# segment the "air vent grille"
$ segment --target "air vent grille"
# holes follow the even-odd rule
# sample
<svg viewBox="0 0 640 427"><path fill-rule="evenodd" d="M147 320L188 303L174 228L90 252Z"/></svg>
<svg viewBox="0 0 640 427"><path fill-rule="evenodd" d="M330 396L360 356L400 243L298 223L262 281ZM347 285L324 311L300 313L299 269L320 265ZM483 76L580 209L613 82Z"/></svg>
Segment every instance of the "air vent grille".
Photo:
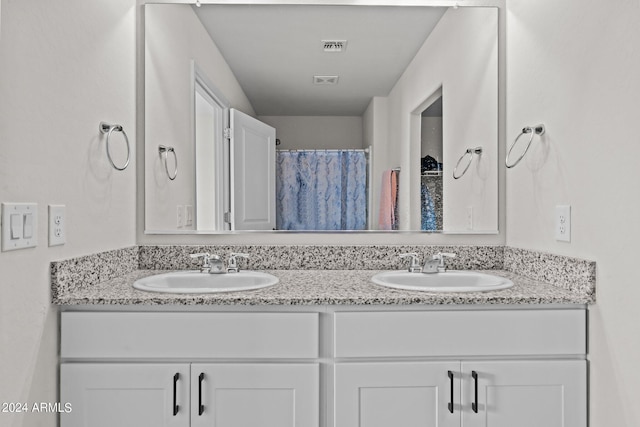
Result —
<svg viewBox="0 0 640 427"><path fill-rule="evenodd" d="M338 84L339 76L332 75L334 76L321 76L317 75L313 77L313 83L317 85L334 85Z"/></svg>
<svg viewBox="0 0 640 427"><path fill-rule="evenodd" d="M324 52L343 52L346 50L347 44L347 40L322 40L323 48Z"/></svg>

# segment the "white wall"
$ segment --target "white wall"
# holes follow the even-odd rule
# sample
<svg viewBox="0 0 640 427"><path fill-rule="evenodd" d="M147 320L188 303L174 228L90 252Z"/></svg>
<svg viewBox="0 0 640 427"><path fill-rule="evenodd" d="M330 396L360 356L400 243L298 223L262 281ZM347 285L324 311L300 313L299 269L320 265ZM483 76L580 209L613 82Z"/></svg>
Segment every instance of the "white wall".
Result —
<svg viewBox="0 0 640 427"><path fill-rule="evenodd" d="M228 65L197 17L190 5L148 4L144 6L145 44L144 82L145 88L145 176L146 230L169 230L177 228L176 209L178 205L195 205L195 161L193 125L193 89L191 85L191 60L195 61L208 79L228 101L231 107L255 116L254 110ZM178 160L178 173L175 180L169 180L158 152L158 145L174 146Z"/></svg>
<svg viewBox="0 0 640 427"><path fill-rule="evenodd" d="M498 109L498 12L496 8L452 8L447 11L389 95L389 139L392 150L389 157L389 167L399 164L402 168L399 196L400 228L405 229L420 229L420 199L412 196L420 194L420 141L419 137L420 115L426 101L442 87L443 101L443 152L444 230L449 231L467 231L466 211L469 206L473 207L473 231L489 231L498 229ZM484 146L483 156L474 159L474 163L463 178L454 181L451 174L457 162L467 147ZM409 132L413 125L417 138ZM410 119L412 113L414 117L415 126Z"/></svg>
<svg viewBox="0 0 640 427"><path fill-rule="evenodd" d="M57 402L58 312L51 304L49 261L135 245L135 148L136 144L135 83L135 0L67 0L59 3L46 0L19 1L2 0L0 49L0 202L38 202L38 247L0 254L0 402ZM103 120L121 123L130 137L133 151L130 167L118 173L109 165L105 152L105 142L98 132L98 123ZM48 248L47 229L47 204L66 204L67 245ZM0 426L56 426L57 414L16 414L0 413ZM118 149L118 135L114 135L114 151Z"/></svg>
<svg viewBox="0 0 640 427"><path fill-rule="evenodd" d="M369 210L368 214L370 229L379 229L378 225L379 221L380 191L381 179L383 171L388 168L386 160L389 156L388 131L388 102L387 97L374 97L369 104L363 115L363 139L364 145L372 147L369 158L370 163L369 188Z"/></svg>
<svg viewBox="0 0 640 427"><path fill-rule="evenodd" d="M259 116L258 119L276 128L276 137L282 141L278 149L318 149L363 148L363 130L362 117L357 116Z"/></svg>
<svg viewBox="0 0 640 427"><path fill-rule="evenodd" d="M421 157L429 155L438 160L438 161L442 161L443 155L443 149L442 142L443 138L442 131L442 117L422 117L421 122Z"/></svg>
<svg viewBox="0 0 640 427"><path fill-rule="evenodd" d="M597 302L589 311L590 393L591 427L634 427L640 425L640 371L637 364L640 358L638 262L640 191L640 135L637 124L640 116L640 4L636 1L617 0L601 1L508 0L507 30L507 97L508 108L507 133L513 139L523 126L544 123L547 128L546 136L535 141L531 151L521 163L507 172L507 245L591 259L597 261ZM554 240L554 211L557 204L570 204L572 208L572 235L570 244Z"/></svg>

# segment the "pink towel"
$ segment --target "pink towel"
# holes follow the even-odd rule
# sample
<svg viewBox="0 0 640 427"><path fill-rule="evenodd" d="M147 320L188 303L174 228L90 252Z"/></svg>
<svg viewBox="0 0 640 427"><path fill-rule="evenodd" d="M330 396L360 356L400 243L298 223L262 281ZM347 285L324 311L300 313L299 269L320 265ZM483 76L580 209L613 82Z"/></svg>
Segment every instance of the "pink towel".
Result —
<svg viewBox="0 0 640 427"><path fill-rule="evenodd" d="M380 202L379 219L379 230L392 230L395 223L395 208L397 197L397 173L390 169L383 172L382 179Z"/></svg>

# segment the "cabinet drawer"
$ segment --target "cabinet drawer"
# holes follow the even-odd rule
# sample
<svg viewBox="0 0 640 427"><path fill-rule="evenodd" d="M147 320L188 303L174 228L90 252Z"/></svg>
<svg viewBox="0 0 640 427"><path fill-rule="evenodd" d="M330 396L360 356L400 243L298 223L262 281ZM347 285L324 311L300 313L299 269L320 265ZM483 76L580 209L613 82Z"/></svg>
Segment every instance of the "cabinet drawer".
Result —
<svg viewBox="0 0 640 427"><path fill-rule="evenodd" d="M183 313L65 312L61 316L61 358L148 358L318 358L319 332L317 313Z"/></svg>
<svg viewBox="0 0 640 427"><path fill-rule="evenodd" d="M393 357L448 356L456 357L490 355L500 356L563 355L586 355L586 312L582 309L557 310L480 310L416 312L340 312L335 314L335 357Z"/></svg>

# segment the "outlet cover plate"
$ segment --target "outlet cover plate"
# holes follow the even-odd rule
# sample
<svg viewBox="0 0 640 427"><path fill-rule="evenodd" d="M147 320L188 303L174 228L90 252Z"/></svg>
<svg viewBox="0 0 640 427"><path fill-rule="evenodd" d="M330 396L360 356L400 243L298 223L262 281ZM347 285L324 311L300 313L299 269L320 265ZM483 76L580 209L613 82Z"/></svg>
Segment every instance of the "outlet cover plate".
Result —
<svg viewBox="0 0 640 427"><path fill-rule="evenodd" d="M571 205L556 205L555 226L555 237L557 241L571 242Z"/></svg>
<svg viewBox="0 0 640 427"><path fill-rule="evenodd" d="M49 225L49 246L53 246L64 245L66 242L66 226L65 205L48 205Z"/></svg>

